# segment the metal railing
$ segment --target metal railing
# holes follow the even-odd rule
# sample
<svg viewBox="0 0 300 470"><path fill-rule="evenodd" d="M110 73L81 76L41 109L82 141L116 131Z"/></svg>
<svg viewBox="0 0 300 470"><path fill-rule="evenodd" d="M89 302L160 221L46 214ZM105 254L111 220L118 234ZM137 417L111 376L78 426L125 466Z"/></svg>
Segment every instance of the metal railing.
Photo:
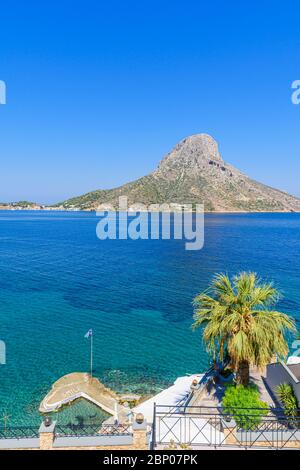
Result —
<svg viewBox="0 0 300 470"><path fill-rule="evenodd" d="M65 437L102 436L118 436L131 435L132 433L131 424L110 424L74 424L64 425L56 424L55 433L55 437Z"/></svg>
<svg viewBox="0 0 300 470"><path fill-rule="evenodd" d="M38 438L39 436L39 427L35 426L6 426L8 427L3 428L5 427L0 428L0 439L15 439L34 438Z"/></svg>
<svg viewBox="0 0 300 470"><path fill-rule="evenodd" d="M288 448L300 448L300 415L293 418L285 416L282 409L258 409L236 408L228 414L220 407L206 407L188 406L183 409L179 407L175 412L173 406L155 405L154 412L154 419L152 433L152 448L163 447L170 445L187 445L193 448L231 446L243 448L252 448L258 446L275 449Z"/></svg>

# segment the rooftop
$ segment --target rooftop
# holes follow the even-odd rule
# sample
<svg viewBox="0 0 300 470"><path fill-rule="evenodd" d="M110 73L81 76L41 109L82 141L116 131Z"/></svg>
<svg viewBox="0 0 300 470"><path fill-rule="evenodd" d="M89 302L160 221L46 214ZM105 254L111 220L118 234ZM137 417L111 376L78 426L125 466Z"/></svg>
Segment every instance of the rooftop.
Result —
<svg viewBox="0 0 300 470"><path fill-rule="evenodd" d="M287 365L287 366L289 369L297 379L298 380L300 381L300 364L294 364L290 365Z"/></svg>

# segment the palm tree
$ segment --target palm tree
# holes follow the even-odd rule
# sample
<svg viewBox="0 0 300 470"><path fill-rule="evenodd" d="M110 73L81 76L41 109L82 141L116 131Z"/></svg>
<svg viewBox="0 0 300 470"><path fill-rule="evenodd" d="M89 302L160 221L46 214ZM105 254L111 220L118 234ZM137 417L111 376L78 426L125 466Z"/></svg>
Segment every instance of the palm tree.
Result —
<svg viewBox="0 0 300 470"><path fill-rule="evenodd" d="M203 338L209 352L223 360L227 352L230 357L232 366L236 372L236 380L238 384L249 385L249 369L251 364L262 368L276 355L282 358L288 354L288 346L284 336L287 331L295 331L295 325L294 320L285 314L272 309L279 299L279 293L271 283L262 282L255 273L240 273L231 280L228 275L222 274L216 275L209 289L205 292L195 297L194 301L195 311L193 328L204 327Z"/></svg>

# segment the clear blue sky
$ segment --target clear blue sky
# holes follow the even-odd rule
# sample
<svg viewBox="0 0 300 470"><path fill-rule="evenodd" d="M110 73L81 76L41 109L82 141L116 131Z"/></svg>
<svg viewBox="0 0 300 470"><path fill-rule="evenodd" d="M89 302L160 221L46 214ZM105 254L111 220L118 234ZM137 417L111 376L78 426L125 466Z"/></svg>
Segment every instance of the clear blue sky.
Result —
<svg viewBox="0 0 300 470"><path fill-rule="evenodd" d="M252 177L300 196L300 107L291 104L291 82L300 78L300 6L291 1L181 1L173 0L115 1L12 1L0 3L0 79L7 83L7 104L0 107L0 201L26 199L49 203L96 189L113 187L141 176L154 169L160 159L178 141L189 134L205 132L217 138L224 159L246 172Z"/></svg>

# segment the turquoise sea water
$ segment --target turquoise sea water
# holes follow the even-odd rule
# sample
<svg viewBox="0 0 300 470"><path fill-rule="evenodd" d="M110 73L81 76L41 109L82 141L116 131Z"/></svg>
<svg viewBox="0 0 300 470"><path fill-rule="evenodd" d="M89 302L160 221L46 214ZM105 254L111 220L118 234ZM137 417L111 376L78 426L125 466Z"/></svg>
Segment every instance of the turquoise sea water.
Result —
<svg viewBox="0 0 300 470"><path fill-rule="evenodd" d="M242 270L254 270L269 279L273 279L285 297L279 307L300 321L300 214L212 214L205 217L205 245L201 251L185 251L184 241L164 240L143 241L121 240L99 241L96 236L97 217L94 213L34 212L11 212L1 211L0 216L0 339L6 342L8 364L0 366L0 426L3 415L8 415L12 424L39 423L38 405L53 382L63 375L75 371L89 371L89 341L83 338L89 327L94 329L94 374L107 385L119 392L155 393L181 375L202 371L209 364L198 334L191 331L192 313L192 300L196 293L206 288L214 273L224 271L232 274ZM61 423L77 420L93 421L105 416L93 406L81 401L57 414Z"/></svg>

